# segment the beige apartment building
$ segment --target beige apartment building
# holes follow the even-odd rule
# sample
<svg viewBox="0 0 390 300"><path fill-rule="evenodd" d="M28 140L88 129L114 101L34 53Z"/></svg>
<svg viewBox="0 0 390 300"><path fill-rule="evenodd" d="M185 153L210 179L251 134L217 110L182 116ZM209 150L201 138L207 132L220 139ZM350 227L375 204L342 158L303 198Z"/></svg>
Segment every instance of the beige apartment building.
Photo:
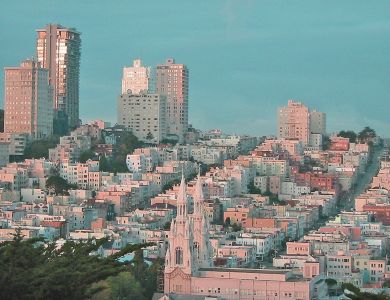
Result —
<svg viewBox="0 0 390 300"><path fill-rule="evenodd" d="M188 127L188 96L189 74L188 68L183 64L176 64L174 59L167 59L166 63L157 66L156 71L156 93L157 93L167 96L167 117L168 133L172 135L177 135L180 142L184 142Z"/></svg>
<svg viewBox="0 0 390 300"><path fill-rule="evenodd" d="M118 124L124 126L133 132L134 135L140 140L151 143L158 143L166 137L167 130L166 119L166 104L167 106L166 96L154 93L149 93L145 91L141 91L140 94L134 94L129 91L128 93L120 95L118 99Z"/></svg>
<svg viewBox="0 0 390 300"><path fill-rule="evenodd" d="M288 100L288 105L283 107L278 107L278 123L277 134L278 138L301 140L304 146L322 146L322 138L326 133L326 114L315 110L311 111L303 103L292 100Z"/></svg>
<svg viewBox="0 0 390 300"><path fill-rule="evenodd" d="M57 24L48 24L45 28L37 30L37 58L43 68L49 69L49 77L50 83L53 88L54 104L55 113L62 112L68 116L68 124L70 128L76 127L79 123L79 78L80 50L81 46L80 33L73 28L66 28Z"/></svg>
<svg viewBox="0 0 390 300"><path fill-rule="evenodd" d="M146 67L142 66L142 63L140 59L133 60L133 67L123 67L122 88L122 94L126 94L128 90L131 90L132 94L138 94L142 91L148 91L149 89L150 71L150 67Z"/></svg>
<svg viewBox="0 0 390 300"><path fill-rule="evenodd" d="M297 139L301 141L306 145L308 144L309 140L309 109L304 105L300 102L296 102L292 100L288 100L288 105L284 107L280 107L278 113L278 138Z"/></svg>
<svg viewBox="0 0 390 300"><path fill-rule="evenodd" d="M24 133L28 134L33 138L43 138L52 134L53 130L53 104L52 89L49 83L48 70L41 68L40 63L33 60L26 60L21 63L20 67L5 67L5 116L4 129L5 133Z"/></svg>

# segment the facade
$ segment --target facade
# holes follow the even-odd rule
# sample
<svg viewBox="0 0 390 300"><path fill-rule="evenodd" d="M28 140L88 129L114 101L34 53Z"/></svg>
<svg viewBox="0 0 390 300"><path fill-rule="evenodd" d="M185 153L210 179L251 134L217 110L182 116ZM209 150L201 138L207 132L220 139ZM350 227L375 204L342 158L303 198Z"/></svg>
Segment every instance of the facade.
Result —
<svg viewBox="0 0 390 300"><path fill-rule="evenodd" d="M158 143L165 138L167 132L166 121L166 96L158 94L143 91L139 94L134 94L130 92L120 95L118 99L118 124L130 129L137 138L143 141L153 143Z"/></svg>
<svg viewBox="0 0 390 300"><path fill-rule="evenodd" d="M315 110L311 111L301 102L296 102L293 100L288 100L288 105L284 107L280 107L278 110L278 133L277 131L278 138L293 139L301 141L305 147L309 145L318 148L322 146L322 136L326 134L326 114Z"/></svg>
<svg viewBox="0 0 390 300"><path fill-rule="evenodd" d="M200 179L198 178L194 200L194 213L189 215L187 209L187 203L186 186L182 177L177 204L177 217L172 222L169 234L164 273L164 293L169 294L173 293L190 296L213 296L225 299L313 299L318 297L317 292L325 291L324 282L315 277L305 278L294 276L291 271L285 270L218 268L211 267L211 259L212 251L208 235L207 222L202 212L203 200Z"/></svg>
<svg viewBox="0 0 390 300"><path fill-rule="evenodd" d="M66 28L57 24L48 24L45 28L37 30L37 57L43 68L49 69L49 79L54 92L54 107L56 116L66 115L68 119L68 124L70 128L76 127L79 123L79 76L80 54L81 45L80 34L73 28Z"/></svg>
<svg viewBox="0 0 390 300"><path fill-rule="evenodd" d="M184 142L184 137L188 129L188 96L189 72L185 64L176 64L174 59L167 59L166 63L157 66L156 75L156 92L167 96L167 116L168 134L177 135L180 142Z"/></svg>
<svg viewBox="0 0 390 300"><path fill-rule="evenodd" d="M325 135L326 133L326 114L322 112L319 112L315 110L314 110L309 113L310 118L310 133L313 134L318 134Z"/></svg>
<svg viewBox="0 0 390 300"><path fill-rule="evenodd" d="M5 116L4 129L6 133L26 133L35 138L43 138L52 134L53 130L53 112L52 89L49 83L48 70L41 68L40 63L33 60L26 60L21 63L20 67L9 67L5 68Z"/></svg>
<svg viewBox="0 0 390 300"><path fill-rule="evenodd" d="M295 139L302 141L304 145L307 145L309 141L309 128L310 124L309 120L309 110L304 104L300 102L296 102L292 100L288 100L288 105L284 107L280 107L278 110L278 138Z"/></svg>
<svg viewBox="0 0 390 300"><path fill-rule="evenodd" d="M0 142L0 167L2 167L8 164L9 162L9 143Z"/></svg>
<svg viewBox="0 0 390 300"><path fill-rule="evenodd" d="M123 67L122 88L122 94L126 94L130 89L132 94L138 94L142 91L148 91L149 89L150 71L150 67L146 67L142 66L142 61L139 59L133 61L133 67Z"/></svg>

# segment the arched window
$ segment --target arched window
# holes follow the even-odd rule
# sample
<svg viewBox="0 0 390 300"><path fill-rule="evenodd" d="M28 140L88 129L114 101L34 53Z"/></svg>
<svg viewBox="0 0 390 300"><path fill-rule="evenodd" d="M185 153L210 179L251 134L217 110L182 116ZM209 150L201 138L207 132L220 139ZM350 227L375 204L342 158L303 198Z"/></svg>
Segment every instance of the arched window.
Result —
<svg viewBox="0 0 390 300"><path fill-rule="evenodd" d="M200 247L198 242L194 242L193 248L194 252L193 254L194 254L197 259L199 259L199 257Z"/></svg>
<svg viewBox="0 0 390 300"><path fill-rule="evenodd" d="M176 265L182 265L183 263L183 249L181 247L177 247L175 250L175 261Z"/></svg>

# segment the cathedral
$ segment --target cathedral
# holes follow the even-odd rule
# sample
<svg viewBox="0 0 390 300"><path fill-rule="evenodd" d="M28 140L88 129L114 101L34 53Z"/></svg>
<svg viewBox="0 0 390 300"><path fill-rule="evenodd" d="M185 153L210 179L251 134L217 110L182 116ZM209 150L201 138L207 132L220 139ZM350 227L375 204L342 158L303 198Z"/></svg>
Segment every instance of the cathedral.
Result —
<svg viewBox="0 0 390 300"><path fill-rule="evenodd" d="M185 180L182 176L177 202L177 217L172 221L168 238L168 248L166 253L164 275L164 289L165 297L172 295L203 296L212 296L218 299L297 299L303 300L318 299L322 296L321 291L326 291L324 280L318 276L311 275L310 270L302 276L295 274L290 270L268 269L222 268L213 267L213 254L208 235L208 221L203 206L204 199L201 180L199 175L195 187L193 214L189 215Z"/></svg>

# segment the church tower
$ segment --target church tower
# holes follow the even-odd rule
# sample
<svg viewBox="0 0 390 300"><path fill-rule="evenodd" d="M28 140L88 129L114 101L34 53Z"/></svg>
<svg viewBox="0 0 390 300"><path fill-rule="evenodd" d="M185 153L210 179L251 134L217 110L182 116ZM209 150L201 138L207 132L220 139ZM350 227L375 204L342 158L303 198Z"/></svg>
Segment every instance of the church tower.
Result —
<svg viewBox="0 0 390 300"><path fill-rule="evenodd" d="M186 185L183 174L180 186L177 201L177 215L176 219L172 220L170 231L168 237L169 244L166 254L164 276L164 293L174 292L178 294L191 294L191 277L196 271L197 266L193 256L192 257L193 243L192 223L188 215Z"/></svg>
<svg viewBox="0 0 390 300"><path fill-rule="evenodd" d="M198 174L197 183L196 181L194 196L194 211L191 217L193 225L193 255L198 267L201 268L207 268L212 266L212 252L211 247L209 242L208 231L209 231L208 224L207 216L204 207L204 198L201 179L200 174Z"/></svg>

